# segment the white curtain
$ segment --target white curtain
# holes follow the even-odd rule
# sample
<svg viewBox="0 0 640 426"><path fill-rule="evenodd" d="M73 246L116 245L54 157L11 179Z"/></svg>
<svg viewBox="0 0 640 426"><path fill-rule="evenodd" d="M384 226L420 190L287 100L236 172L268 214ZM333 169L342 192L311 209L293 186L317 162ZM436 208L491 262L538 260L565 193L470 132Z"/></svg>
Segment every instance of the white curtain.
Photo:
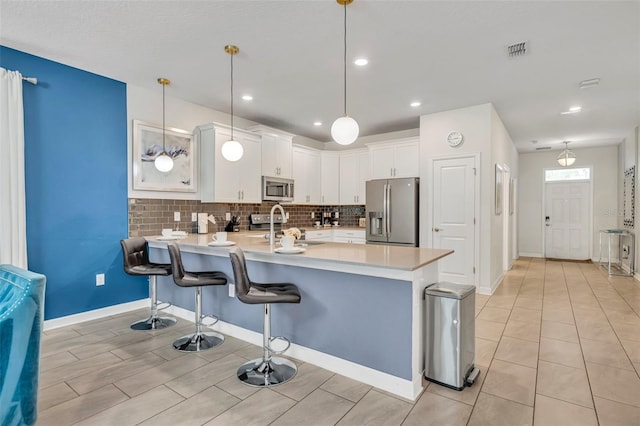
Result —
<svg viewBox="0 0 640 426"><path fill-rule="evenodd" d="M26 225L24 161L24 120L22 86L22 75L16 71L9 71L0 67L0 264L10 264L27 270Z"/></svg>

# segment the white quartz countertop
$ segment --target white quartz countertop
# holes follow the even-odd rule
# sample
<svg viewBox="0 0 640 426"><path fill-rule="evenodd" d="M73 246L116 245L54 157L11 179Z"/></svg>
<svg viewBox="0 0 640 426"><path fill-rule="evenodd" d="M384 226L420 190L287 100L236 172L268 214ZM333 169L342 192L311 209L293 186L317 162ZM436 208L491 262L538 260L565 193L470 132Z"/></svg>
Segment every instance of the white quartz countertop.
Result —
<svg viewBox="0 0 640 426"><path fill-rule="evenodd" d="M159 248L166 248L167 243L172 242L178 243L183 251L222 256L233 246L241 247L246 254L248 259L291 265L296 265L306 267L320 267L331 264L347 266L357 266L369 268L380 268L407 271L413 271L454 252L449 249L436 249L382 245L337 243L327 242L320 244L304 245L304 241L296 242L304 248L304 252L297 254L281 254L273 251L264 237L264 232L240 232L236 233L228 233L228 240L236 244L220 248L207 245L213 240L213 234L189 234L185 237L172 241L158 241L159 236L147 237L150 247ZM274 248L280 247L277 243Z"/></svg>

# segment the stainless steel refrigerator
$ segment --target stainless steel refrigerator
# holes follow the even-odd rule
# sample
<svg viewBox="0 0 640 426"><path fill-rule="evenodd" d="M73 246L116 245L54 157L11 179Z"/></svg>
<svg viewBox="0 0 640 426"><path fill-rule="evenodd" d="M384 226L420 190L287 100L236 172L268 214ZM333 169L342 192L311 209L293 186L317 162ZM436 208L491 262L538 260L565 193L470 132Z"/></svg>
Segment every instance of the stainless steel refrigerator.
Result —
<svg viewBox="0 0 640 426"><path fill-rule="evenodd" d="M419 178L400 178L394 179L371 180L366 182L366 207L367 229L366 239L368 244L383 244L409 246L419 246Z"/></svg>

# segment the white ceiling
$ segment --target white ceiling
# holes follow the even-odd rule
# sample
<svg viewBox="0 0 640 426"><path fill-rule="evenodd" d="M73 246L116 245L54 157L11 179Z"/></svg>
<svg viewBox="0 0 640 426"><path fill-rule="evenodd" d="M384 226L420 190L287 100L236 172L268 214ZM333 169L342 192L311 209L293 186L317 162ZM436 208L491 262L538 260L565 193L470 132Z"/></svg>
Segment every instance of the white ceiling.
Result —
<svg viewBox="0 0 640 426"><path fill-rule="evenodd" d="M348 8L348 113L360 123L361 136L419 127L419 115L490 102L494 104L519 151L524 152L544 145L560 149L562 140L571 140L573 148L618 143L640 122L640 3L636 1L441 1L355 0ZM321 141L330 141L330 124L343 113L343 9L335 0L131 1L0 1L0 44L138 86L162 91L155 78L162 76L173 80L166 94L228 113L230 106L230 58L222 48L231 42L241 48L234 60L235 115ZM530 54L516 59L507 58L506 45L527 40ZM602 79L598 87L580 90L579 81L596 77ZM560 116L560 112L576 104L583 107L581 114ZM369 58L369 65L360 69L350 62L359 55ZM248 92L255 98L249 103L239 97ZM408 106L413 99L423 102L419 109ZM320 128L312 125L317 119L325 123Z"/></svg>

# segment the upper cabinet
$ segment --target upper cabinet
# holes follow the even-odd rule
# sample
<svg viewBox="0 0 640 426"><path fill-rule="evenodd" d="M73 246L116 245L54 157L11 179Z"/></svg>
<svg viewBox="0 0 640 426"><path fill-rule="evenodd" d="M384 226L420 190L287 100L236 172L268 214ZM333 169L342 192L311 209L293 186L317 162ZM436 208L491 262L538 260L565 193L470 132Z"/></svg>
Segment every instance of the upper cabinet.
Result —
<svg viewBox="0 0 640 426"><path fill-rule="evenodd" d="M207 124L196 127L194 134L200 145L200 182L201 186L200 197L202 202L261 203L261 137L253 133L234 128L234 137L243 147L243 156L239 161L231 162L224 159L221 152L222 144L231 139L231 130L229 126L217 124Z"/></svg>
<svg viewBox="0 0 640 426"><path fill-rule="evenodd" d="M292 146L293 134L292 134L261 125L249 127L249 130L261 136L262 150L262 157L261 161L262 169L262 175L274 177L288 178L292 178Z"/></svg>
<svg viewBox="0 0 640 426"><path fill-rule="evenodd" d="M371 179L401 178L406 177L415 177L419 176L419 138L411 138L394 141L379 143L368 144L371 160Z"/></svg>
<svg viewBox="0 0 640 426"><path fill-rule="evenodd" d="M321 204L326 205L338 205L340 202L340 154L336 151L322 151L320 160L321 170Z"/></svg>
<svg viewBox="0 0 640 426"><path fill-rule="evenodd" d="M365 204L366 182L370 178L369 173L370 166L369 153L367 150L356 150L340 151L340 205L360 205Z"/></svg>
<svg viewBox="0 0 640 426"><path fill-rule="evenodd" d="M320 151L296 145L292 150L293 165L292 163L294 186L294 204L320 204L321 198L321 158Z"/></svg>

